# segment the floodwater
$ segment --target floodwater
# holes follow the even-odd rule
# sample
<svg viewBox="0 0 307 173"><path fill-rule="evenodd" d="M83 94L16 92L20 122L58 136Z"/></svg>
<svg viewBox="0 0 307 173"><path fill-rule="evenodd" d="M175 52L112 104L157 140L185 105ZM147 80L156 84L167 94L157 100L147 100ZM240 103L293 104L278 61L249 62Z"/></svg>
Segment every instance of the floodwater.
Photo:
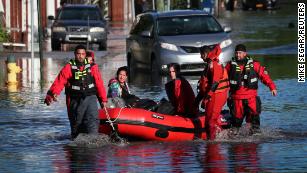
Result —
<svg viewBox="0 0 307 173"><path fill-rule="evenodd" d="M35 75L31 84L31 62L28 57L19 57L16 62L24 69L18 76L19 86L6 86L6 76L5 58L1 57L0 64L0 172L117 172L306 172L307 168L307 116L307 83L297 83L297 58L295 44L295 38L284 38L283 44L278 44L279 40L266 36L252 34L263 29L263 25L267 25L268 32L272 25L279 26L284 13L280 10L272 13L266 11L246 12L237 11L226 15L221 20L234 26L232 36L237 42L249 43L250 53L267 68L278 88L278 97L272 97L268 89L264 85L260 85L259 94L262 100L261 133L257 135L249 136L243 133L245 129L242 129L242 135L230 138L222 134L216 142L210 142L201 140L182 142L127 142L121 143L108 141L104 136L98 136L98 145L79 145L70 141L70 130L65 107L65 94L60 95L59 101L48 107L43 102L46 92L62 66L68 61L67 57L72 56L71 52L64 54L57 52L59 59L49 55L43 58L44 69L42 75L39 70L39 60L35 59ZM132 92L143 98L151 98L157 101L166 96L163 87L168 78L164 77L154 77L144 71L136 74L130 82ZM98 56L96 60L99 65L105 82L114 75L117 67L127 64L122 57L124 51L110 48L108 56L102 58ZM249 31L244 29L252 27L241 24L244 30L230 21L231 17L244 19L249 24L264 18L270 21ZM195 90L198 76L186 76ZM291 15L287 13L284 24L295 19L295 14ZM246 35L250 31L252 38L247 40ZM292 32L287 26L282 32ZM248 19L248 16L256 16L252 19ZM274 31L274 35L279 35L278 31ZM103 53L96 52L96 56ZM293 32L297 32L294 27Z"/></svg>

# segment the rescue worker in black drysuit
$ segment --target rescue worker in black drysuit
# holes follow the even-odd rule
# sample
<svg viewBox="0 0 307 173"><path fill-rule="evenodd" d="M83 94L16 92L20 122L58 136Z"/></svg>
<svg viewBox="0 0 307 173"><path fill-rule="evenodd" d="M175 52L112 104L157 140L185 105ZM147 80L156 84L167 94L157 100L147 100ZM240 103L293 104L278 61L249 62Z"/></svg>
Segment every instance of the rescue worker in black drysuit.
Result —
<svg viewBox="0 0 307 173"><path fill-rule="evenodd" d="M61 93L62 90L65 86L66 94L70 97L67 101L68 110L68 114L70 119L71 127L71 132L72 138L75 138L81 131L84 127L85 133L92 134L97 134L99 126L98 114L97 97L102 108L106 105L107 100L106 93L100 73L97 64L88 61L86 57L86 48L82 45L78 45L75 49L75 59L70 60L70 62L64 66L48 91L44 102L48 105L57 100L57 96Z"/></svg>

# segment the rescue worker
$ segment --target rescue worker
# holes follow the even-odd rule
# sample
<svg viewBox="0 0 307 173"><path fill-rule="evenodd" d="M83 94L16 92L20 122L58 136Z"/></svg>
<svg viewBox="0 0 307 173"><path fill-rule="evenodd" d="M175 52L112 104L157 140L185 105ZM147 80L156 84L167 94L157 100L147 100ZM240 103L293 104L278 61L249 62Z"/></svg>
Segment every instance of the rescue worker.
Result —
<svg viewBox="0 0 307 173"><path fill-rule="evenodd" d="M86 51L86 58L87 58L89 63L94 63L95 61L95 56L93 51Z"/></svg>
<svg viewBox="0 0 307 173"><path fill-rule="evenodd" d="M205 115L206 117L205 122L205 126L208 139L213 140L216 138L216 135L221 129L219 121L221 111L227 100L227 96L229 89L229 85L227 72L219 61L219 56L221 52L221 49L219 45L217 45L211 50L209 46L204 46L200 48L201 57L205 63L205 67L202 75L199 81L199 89L198 87L199 92L197 96L195 102L198 107L200 100L202 103L202 107L205 108Z"/></svg>
<svg viewBox="0 0 307 173"><path fill-rule="evenodd" d="M166 93L168 97L168 98L175 110L175 114L177 115L181 115L192 118L192 117L196 117L198 113L198 108L194 105L193 100L195 100L195 95L190 84L189 83L184 77L180 75L180 65L176 63L172 63L168 65L168 67L169 75L171 79L172 80L165 84Z"/></svg>
<svg viewBox="0 0 307 173"><path fill-rule="evenodd" d="M73 124L75 118L73 116L70 110L70 95L68 89L69 91L70 84L68 81L65 86L66 103L68 117L69 119L71 130L71 132L73 132L73 126L74 122ZM86 58L87 58L89 63L95 62L94 61L94 52L90 51L87 51L86 54ZM79 129L80 134L81 133L84 132L84 127L81 126ZM72 134L70 135L74 136Z"/></svg>
<svg viewBox="0 0 307 173"><path fill-rule="evenodd" d="M270 89L273 96L277 96L277 91L276 87L274 83L271 79L265 67L261 66L259 62L254 60L250 57L247 54L245 45L239 43L235 48L235 56L226 66L227 71L229 75L230 87L230 95L228 103L229 108L231 113L233 117L233 127L241 127L244 118L246 118L247 127L251 130L250 132L252 133L256 131L259 131L260 125L261 101L259 96L257 96L258 82L259 79Z"/></svg>
<svg viewBox="0 0 307 173"><path fill-rule="evenodd" d="M63 67L55 80L48 91L44 102L49 106L53 101L57 101L57 97L61 92L64 87L66 87L66 94L69 96L67 101L68 107L68 113L69 117L71 117L70 121L71 129L71 133L73 140L80 133L81 125L85 125L84 126L86 133L93 134L97 134L99 125L98 114L97 97L102 108L106 105L107 100L106 93L100 73L97 64L93 63L89 63L86 57L86 48L82 45L77 45L74 52L75 56L75 59L71 59L70 62Z"/></svg>

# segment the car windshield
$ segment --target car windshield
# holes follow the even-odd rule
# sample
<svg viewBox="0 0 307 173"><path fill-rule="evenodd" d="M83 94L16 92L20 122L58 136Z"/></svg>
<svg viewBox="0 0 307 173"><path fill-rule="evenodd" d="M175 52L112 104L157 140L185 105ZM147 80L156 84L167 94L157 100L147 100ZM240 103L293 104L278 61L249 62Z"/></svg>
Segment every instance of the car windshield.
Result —
<svg viewBox="0 0 307 173"><path fill-rule="evenodd" d="M96 10L92 8L63 8L65 9L61 10L58 16L58 19L61 20L96 20L101 20L101 16L98 10Z"/></svg>
<svg viewBox="0 0 307 173"><path fill-rule="evenodd" d="M159 18L157 22L158 31L158 35L163 36L181 35L202 34L214 33L223 32L223 30L219 23L211 16L206 16L203 15L199 16L183 16L175 17Z"/></svg>

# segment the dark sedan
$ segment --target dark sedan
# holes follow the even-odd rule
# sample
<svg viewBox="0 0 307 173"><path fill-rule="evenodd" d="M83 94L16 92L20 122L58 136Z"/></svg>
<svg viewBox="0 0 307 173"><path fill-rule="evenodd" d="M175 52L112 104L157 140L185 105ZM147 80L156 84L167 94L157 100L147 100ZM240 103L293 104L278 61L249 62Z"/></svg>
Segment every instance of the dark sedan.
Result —
<svg viewBox="0 0 307 173"><path fill-rule="evenodd" d="M58 12L59 12L56 18L52 16L47 17L54 21L51 30L51 44L52 50L61 50L61 44L75 44L73 43L80 44L99 44L99 50L105 50L107 46L107 33L106 22L103 18L101 14L101 10L95 5L87 5L84 4L80 5L66 5L61 8Z"/></svg>
<svg viewBox="0 0 307 173"><path fill-rule="evenodd" d="M252 10L261 9L269 9L267 10L274 9L276 6L277 0L242 0L242 8L243 10L254 9Z"/></svg>

